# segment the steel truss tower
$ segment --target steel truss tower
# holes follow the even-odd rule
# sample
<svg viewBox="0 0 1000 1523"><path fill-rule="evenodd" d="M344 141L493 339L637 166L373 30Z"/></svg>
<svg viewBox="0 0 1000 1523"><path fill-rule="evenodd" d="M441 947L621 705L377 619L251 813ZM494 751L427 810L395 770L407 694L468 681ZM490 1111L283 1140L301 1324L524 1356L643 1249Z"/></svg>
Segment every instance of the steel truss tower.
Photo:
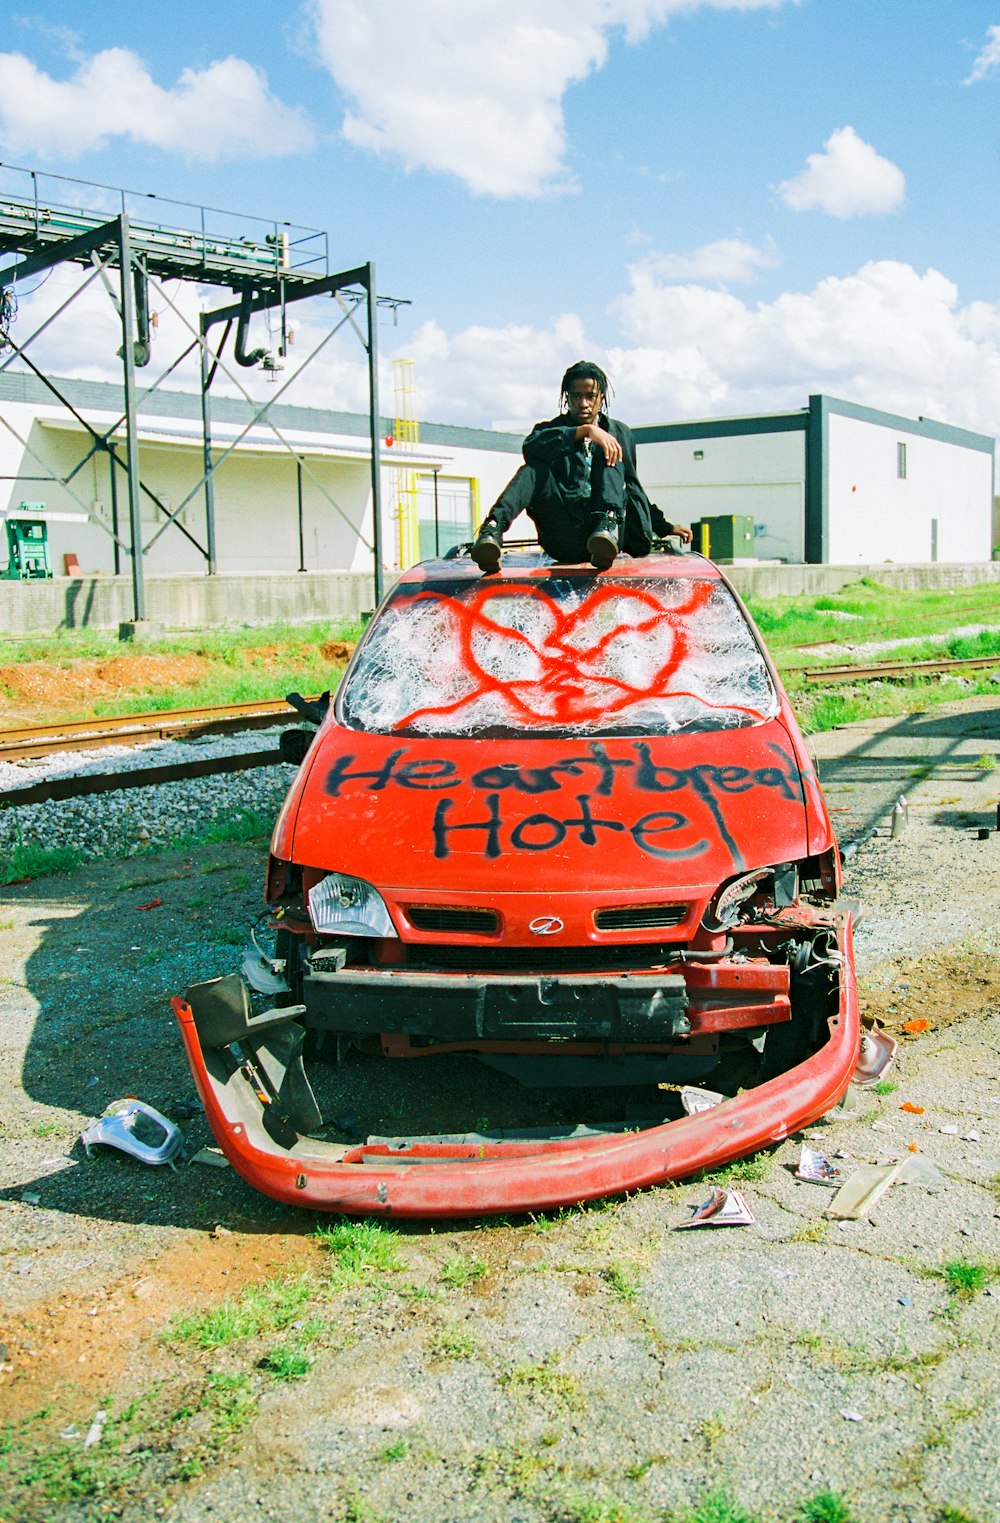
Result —
<svg viewBox="0 0 1000 1523"><path fill-rule="evenodd" d="M65 477L53 477L114 542L116 573L123 553L130 560L135 620L146 617L142 558L170 527L184 535L204 558L208 575L217 572L213 477L221 464L255 425L266 424L297 464L338 513L346 514L267 414L295 379L345 325L350 325L367 354L373 519L372 542L362 541L372 553L375 602L383 593L377 333L377 308L397 309L404 300L377 296L374 262L331 273L325 232L170 200L161 204L184 209L193 227L168 226L132 214L137 202L145 214L156 197L0 165L4 177L20 176L21 196L0 195L0 302L7 317L0 329L0 372L20 360L84 428L91 441L85 454ZM119 315L122 337L123 414L103 433L86 420L26 353L29 347L98 278L104 283ZM203 475L180 504L167 506L140 477L137 408L196 348L200 357ZM279 357L286 351L288 309L298 302L326 295L336 302L340 315L294 374L259 407L223 356L235 325L232 358L237 366L275 372L281 368L270 351L246 348L250 321L256 313L280 314ZM10 335L10 297L18 282L63 263L82 267L79 287L21 344ZM150 291L179 317L191 340L138 398L135 373L149 362L151 347ZM213 458L210 399L213 382L221 369L254 410L251 420L217 458ZM110 529L73 487L73 477L100 451L109 457L113 522ZM196 328L179 309L162 282L177 279L229 291L231 299L201 312ZM120 208L115 216L70 207L47 192L49 183L82 186L99 205L111 189ZM200 492L204 498L204 543L180 519L180 514ZM145 545L142 541L140 501L145 494L162 519ZM122 537L117 506L119 470L127 487L128 534ZM211 230L223 223L268 230L252 238ZM46 465L7 420L0 420L39 465ZM113 436L124 423L124 458Z"/></svg>

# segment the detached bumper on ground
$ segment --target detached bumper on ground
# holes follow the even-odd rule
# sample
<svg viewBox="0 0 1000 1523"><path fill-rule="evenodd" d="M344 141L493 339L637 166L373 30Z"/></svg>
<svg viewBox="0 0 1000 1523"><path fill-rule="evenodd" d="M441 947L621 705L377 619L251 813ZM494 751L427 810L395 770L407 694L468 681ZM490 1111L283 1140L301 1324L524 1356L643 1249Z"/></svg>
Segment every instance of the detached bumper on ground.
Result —
<svg viewBox="0 0 1000 1523"><path fill-rule="evenodd" d="M262 1193L294 1205L347 1214L446 1218L552 1209L677 1179L720 1166L782 1139L829 1111L844 1095L858 1060L860 1033L849 914L836 922L840 962L838 1007L828 1021L828 1039L810 1057L776 1077L711 1109L635 1133L594 1135L545 1141L386 1144L339 1145L303 1135L314 1102L301 1066L302 1031L288 1026L293 1012L275 1013L273 1037L256 1045L254 1061L236 1058L224 1015L197 1013L179 996L172 1001L205 1113L220 1147L236 1171Z"/></svg>

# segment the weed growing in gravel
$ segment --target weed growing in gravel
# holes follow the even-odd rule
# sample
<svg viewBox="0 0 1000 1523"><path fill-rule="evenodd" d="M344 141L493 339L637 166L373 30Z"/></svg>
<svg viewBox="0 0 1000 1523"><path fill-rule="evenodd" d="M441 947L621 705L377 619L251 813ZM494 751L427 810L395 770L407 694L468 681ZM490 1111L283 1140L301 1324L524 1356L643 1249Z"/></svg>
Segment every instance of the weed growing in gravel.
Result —
<svg viewBox="0 0 1000 1523"><path fill-rule="evenodd" d="M0 884L13 884L24 878L33 879L55 874L75 871L86 859L85 853L75 847L67 846L48 848L22 842L15 817L15 842L13 847L0 863Z"/></svg>
<svg viewBox="0 0 1000 1523"><path fill-rule="evenodd" d="M458 1360L475 1358L479 1350L477 1342L473 1335L464 1328L454 1324L440 1329L430 1344L429 1351L433 1357L445 1360Z"/></svg>
<svg viewBox="0 0 1000 1523"><path fill-rule="evenodd" d="M896 1090L898 1086L893 1081L885 1080L880 1080L872 1087L875 1094L882 1096L888 1095Z"/></svg>
<svg viewBox="0 0 1000 1523"><path fill-rule="evenodd" d="M507 1391L514 1395L525 1395L549 1401L574 1411L582 1408L582 1400L577 1382L573 1376L560 1371L550 1361L539 1364L519 1366L501 1378L501 1383Z"/></svg>
<svg viewBox="0 0 1000 1523"><path fill-rule="evenodd" d="M276 1346L267 1353L259 1363L259 1367L276 1379L289 1382L303 1378L313 1365L313 1357L305 1352L305 1346L319 1335L325 1324L314 1318L298 1329L294 1338Z"/></svg>
<svg viewBox="0 0 1000 1523"><path fill-rule="evenodd" d="M608 1265L602 1272L602 1277L617 1297L624 1302L629 1303L635 1300L639 1287L639 1276L635 1266L621 1261L617 1261Z"/></svg>
<svg viewBox="0 0 1000 1523"><path fill-rule="evenodd" d="M792 1235L792 1241L797 1242L820 1243L826 1241L829 1231L829 1222L818 1218L811 1221L804 1221L795 1229Z"/></svg>
<svg viewBox="0 0 1000 1523"><path fill-rule="evenodd" d="M712 1490L704 1495L694 1508L668 1514L663 1523L758 1523L757 1519L733 1502L726 1492L721 1490Z"/></svg>
<svg viewBox="0 0 1000 1523"><path fill-rule="evenodd" d="M457 1288L474 1283L486 1275L487 1267L483 1261L456 1254L448 1260L439 1273L439 1279L445 1283Z"/></svg>
<svg viewBox="0 0 1000 1523"><path fill-rule="evenodd" d="M238 1340L278 1330L293 1322L305 1303L317 1294L318 1287L313 1275L305 1274L294 1279L276 1279L246 1289L239 1298L229 1298L207 1311L180 1316L171 1323L166 1336L176 1340L189 1341L204 1349L220 1348Z"/></svg>
<svg viewBox="0 0 1000 1523"><path fill-rule="evenodd" d="M379 1458L384 1461L394 1461L405 1458L409 1452L409 1443L406 1438L401 1438L388 1445L381 1451Z"/></svg>
<svg viewBox="0 0 1000 1523"><path fill-rule="evenodd" d="M959 1299L971 1300L992 1281L996 1274L992 1267L981 1262L962 1260L948 1261L935 1273L943 1279L952 1295Z"/></svg>
<svg viewBox="0 0 1000 1523"><path fill-rule="evenodd" d="M722 1186L741 1183L761 1183L766 1179L771 1159L771 1153L765 1150L735 1161L719 1170L704 1173L696 1177L698 1181L715 1186Z"/></svg>
<svg viewBox="0 0 1000 1523"><path fill-rule="evenodd" d="M824 1491L804 1503L795 1517L795 1523L854 1523L853 1514L844 1500L843 1494Z"/></svg>
<svg viewBox="0 0 1000 1523"><path fill-rule="evenodd" d="M533 1447L525 1445L503 1449L491 1447L481 1452L472 1462L471 1470L474 1481L486 1486L506 1485L515 1495L523 1495L546 1468L546 1463Z"/></svg>
<svg viewBox="0 0 1000 1523"><path fill-rule="evenodd" d="M646 1523L650 1515L644 1510L640 1510L625 1502L596 1499L584 1499L572 1498L566 1500L561 1507L558 1514L559 1523Z"/></svg>
<svg viewBox="0 0 1000 1523"><path fill-rule="evenodd" d="M329 1281L334 1288L342 1289L372 1282L378 1275L399 1272L405 1267L397 1252L400 1242L400 1234L373 1221L345 1222L319 1227L316 1233L317 1240L330 1254Z"/></svg>
<svg viewBox="0 0 1000 1523"><path fill-rule="evenodd" d="M975 764L977 768L986 772L991 772L997 768L997 756L993 753L985 752L980 755Z"/></svg>
<svg viewBox="0 0 1000 1523"><path fill-rule="evenodd" d="M938 1513L935 1523L980 1523L978 1519L961 1509L945 1505Z"/></svg>

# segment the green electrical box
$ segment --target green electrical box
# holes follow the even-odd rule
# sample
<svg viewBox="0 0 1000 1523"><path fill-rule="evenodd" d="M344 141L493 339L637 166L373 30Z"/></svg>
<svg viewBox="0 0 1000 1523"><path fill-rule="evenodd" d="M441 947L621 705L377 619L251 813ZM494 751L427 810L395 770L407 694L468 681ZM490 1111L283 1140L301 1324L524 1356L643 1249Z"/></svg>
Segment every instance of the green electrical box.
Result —
<svg viewBox="0 0 1000 1523"><path fill-rule="evenodd" d="M692 524L692 549L711 559L725 561L755 558L755 538L754 521L751 515L721 515L701 519Z"/></svg>
<svg viewBox="0 0 1000 1523"><path fill-rule="evenodd" d="M24 517L7 517L6 522L8 561L6 569L0 574L4 579L21 580L50 579L52 574L48 556L47 524L44 520ZM33 505L22 504L22 508Z"/></svg>

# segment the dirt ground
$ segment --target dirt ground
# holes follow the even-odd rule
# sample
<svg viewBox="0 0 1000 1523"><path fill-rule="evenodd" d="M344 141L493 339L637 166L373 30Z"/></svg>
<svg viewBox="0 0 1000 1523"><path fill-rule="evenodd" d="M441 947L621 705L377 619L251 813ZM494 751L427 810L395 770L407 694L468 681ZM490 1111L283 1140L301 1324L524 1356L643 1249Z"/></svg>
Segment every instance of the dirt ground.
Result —
<svg viewBox="0 0 1000 1523"><path fill-rule="evenodd" d="M748 1228L675 1233L707 1187L692 1182L539 1219L405 1226L392 1233L318 1235L335 1222L266 1201L226 1169L191 1161L152 1170L108 1149L85 1158L78 1132L111 1101L132 1093L180 1120L190 1155L212 1140L198 1111L167 1000L193 982L234 968L260 905L260 851L233 846L91 864L77 873L6 889L0 908L0 1511L4 1523L103 1518L339 1520L343 1522L626 1523L680 1516L714 1493L719 1523L791 1523L826 1493L842 1494L854 1523L995 1523L1000 1511L995 1449L1000 1393L995 1356L1000 1263L1000 833L979 834L997 819L1000 718L994 701L876 723L817 737L820 772L843 840L881 828L849 861L844 890L866 903L856 942L862 1007L901 1039L889 1082L812 1128L809 1140L845 1168L920 1154L940 1171L930 1185L898 1184L859 1222L827 1221L828 1189L794 1179L799 1137L731 1171L757 1219ZM409 1121L411 1074L380 1096L390 1120ZM348 1069L339 1078L366 1127L364 1072ZM905 790L911 823L898 840L887 834L888 809ZM495 1079L462 1097L471 1111L501 1103Z"/></svg>

